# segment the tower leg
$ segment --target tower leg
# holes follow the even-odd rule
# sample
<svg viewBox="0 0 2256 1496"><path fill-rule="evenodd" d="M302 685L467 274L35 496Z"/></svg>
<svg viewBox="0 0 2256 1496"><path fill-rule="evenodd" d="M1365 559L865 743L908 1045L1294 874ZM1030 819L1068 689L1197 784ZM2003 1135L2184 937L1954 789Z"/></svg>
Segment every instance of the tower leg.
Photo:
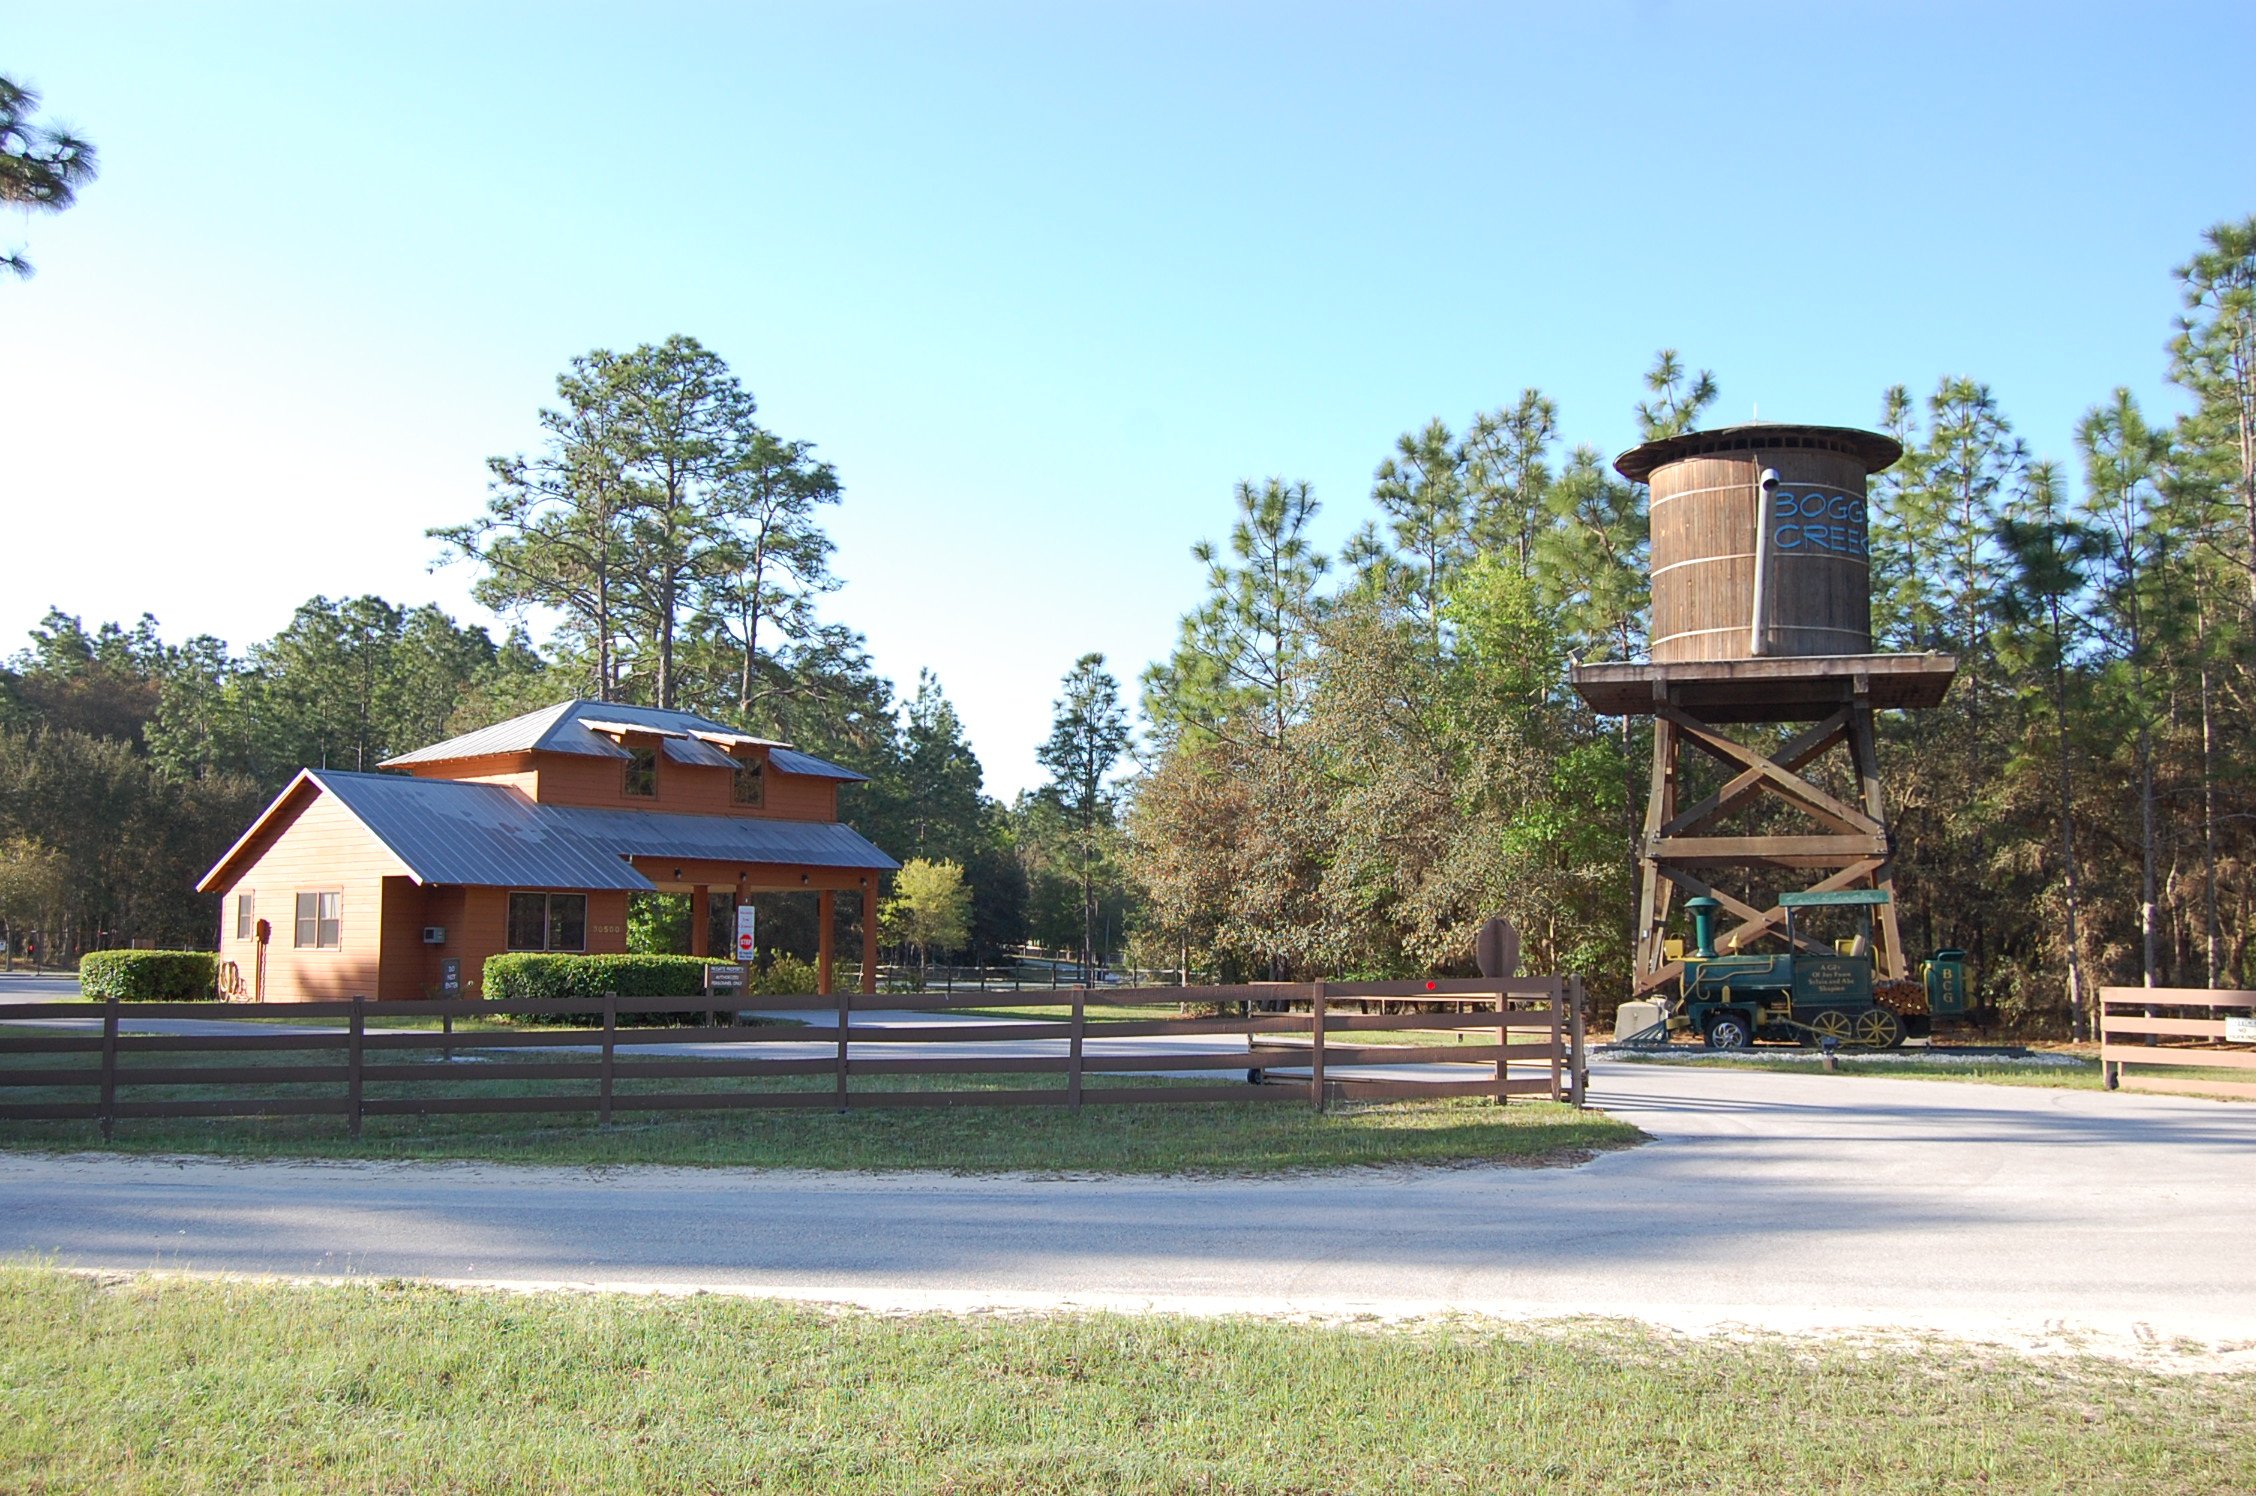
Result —
<svg viewBox="0 0 2256 1496"><path fill-rule="evenodd" d="M1872 874L1872 886L1888 892L1888 902L1877 909L1875 923L1875 971L1882 978L1899 979L1908 976L1908 962L1902 940L1893 875L1893 831L1889 831L1887 854ZM1850 709L1849 745L1866 815L1883 829L1889 825L1878 766L1875 729L1871 707L1860 702Z"/></svg>
<svg viewBox="0 0 2256 1496"><path fill-rule="evenodd" d="M1647 980L1665 964L1663 950L1673 886L1663 876L1655 850L1662 828L1675 814L1679 743L1674 723L1656 718L1653 737L1653 759L1647 812L1640 852L1640 903L1633 971L1634 988L1638 993L1649 989Z"/></svg>

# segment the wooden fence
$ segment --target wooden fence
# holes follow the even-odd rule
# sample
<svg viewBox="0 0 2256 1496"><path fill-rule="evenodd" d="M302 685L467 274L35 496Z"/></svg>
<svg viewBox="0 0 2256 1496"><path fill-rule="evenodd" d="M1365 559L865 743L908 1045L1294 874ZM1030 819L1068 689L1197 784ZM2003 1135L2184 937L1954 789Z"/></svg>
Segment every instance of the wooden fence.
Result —
<svg viewBox="0 0 2256 1496"><path fill-rule="evenodd" d="M1336 1100L1540 1096L1582 1105L1586 1076L1580 979L1540 978L1067 990L1043 999L917 998L914 1011L934 1022L853 1023L854 1012L903 1011L905 1004L883 996L420 1001L376 1004L363 999L254 1007L200 1003L15 1004L0 1013L0 1097L40 1097L0 1100L0 1120L94 1120L108 1138L120 1119L343 1115L356 1137L366 1116L496 1112L588 1112L607 1124L616 1112L762 1108L832 1108L1300 1101L1320 1109ZM857 1089L855 1078L1054 1076L1046 1087ZM726 1026L622 1026L620 1018L702 1011L717 1001ZM584 1017L587 1026L457 1029L460 1020ZM1064 1008L1021 1019L946 1020L946 1009ZM1115 1016L1110 1009L1168 1005L1221 1009L1210 1016ZM1237 1070L1245 1079L1226 1083L1148 1083L1151 1076ZM686 1088L687 1081L791 1080L785 1089ZM127 1032L131 1020L188 1020L179 1032ZM1178 1048L1124 1048L1115 1040L1208 1039ZM773 1014L816 1009L829 1023L776 1023ZM908 1045L948 1045L956 1054L883 1053ZM82 1025L7 1028L18 1020L75 1020ZM644 1055L650 1047L686 1045L703 1053ZM1419 1076L1403 1072L1439 1064L1469 1068ZM1388 1033L1418 1036L1408 1043L1371 1042ZM243 1032L252 1014L276 1026ZM756 1044L768 1053L712 1053Z"/></svg>
<svg viewBox="0 0 2256 1496"><path fill-rule="evenodd" d="M2109 987L2101 989L2101 1056L2107 1089L2157 1090L2256 1099L2256 1041L2228 1037L2228 1033L2248 1033L2243 1025L2256 1026L2256 992L2181 988ZM2249 1072L2247 1080L2227 1080L2169 1072L2191 1069Z"/></svg>

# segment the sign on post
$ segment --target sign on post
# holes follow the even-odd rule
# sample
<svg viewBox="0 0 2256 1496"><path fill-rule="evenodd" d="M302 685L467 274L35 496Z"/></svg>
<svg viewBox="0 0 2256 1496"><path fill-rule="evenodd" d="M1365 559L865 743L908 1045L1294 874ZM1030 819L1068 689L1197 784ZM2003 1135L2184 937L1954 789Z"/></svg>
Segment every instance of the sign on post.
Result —
<svg viewBox="0 0 2256 1496"><path fill-rule="evenodd" d="M736 910L736 959L740 962L751 962L756 957L756 908L751 905L739 905Z"/></svg>

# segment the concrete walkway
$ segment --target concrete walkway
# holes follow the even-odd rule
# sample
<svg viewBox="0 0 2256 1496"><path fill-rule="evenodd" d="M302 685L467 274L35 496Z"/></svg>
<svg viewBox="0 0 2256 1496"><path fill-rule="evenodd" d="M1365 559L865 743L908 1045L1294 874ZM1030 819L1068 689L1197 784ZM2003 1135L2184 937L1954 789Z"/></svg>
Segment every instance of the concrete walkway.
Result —
<svg viewBox="0 0 2256 1496"><path fill-rule="evenodd" d="M264 1164L0 1155L0 1253L84 1266L313 1275L397 1275L459 1282L747 1292L898 1308L1079 1307L1315 1315L1629 1316L1685 1330L1911 1331L2197 1366L2255 1365L2256 1107L2165 1097L1938 1082L1712 1071L1600 1062L1593 1099L1654 1135L1654 1143L1570 1169L1390 1170L1262 1180L980 1178L717 1170L583 1170L435 1164Z"/></svg>

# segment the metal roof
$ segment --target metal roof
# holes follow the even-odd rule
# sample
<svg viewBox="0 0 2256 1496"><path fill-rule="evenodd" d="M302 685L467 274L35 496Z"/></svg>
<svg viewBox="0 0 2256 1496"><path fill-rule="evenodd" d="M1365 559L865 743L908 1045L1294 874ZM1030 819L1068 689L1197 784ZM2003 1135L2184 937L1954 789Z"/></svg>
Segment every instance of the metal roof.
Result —
<svg viewBox="0 0 2256 1496"><path fill-rule="evenodd" d="M662 740L663 753L668 759L686 764L735 770L739 762L736 758L707 742L694 738L669 736Z"/></svg>
<svg viewBox="0 0 2256 1496"><path fill-rule="evenodd" d="M383 767L389 768L527 751L544 751L613 759L627 758L627 751L591 724L644 729L664 735L669 756L686 763L725 767L729 761L719 748L710 749L711 758L700 755L702 733L733 741L766 744L726 725L694 713L630 705L572 700L516 717L383 761ZM867 777L780 744L770 747L769 764L779 772L857 782Z"/></svg>
<svg viewBox="0 0 2256 1496"><path fill-rule="evenodd" d="M539 808L586 842L619 857L632 856L848 868L890 871L900 865L852 828L841 823L546 805Z"/></svg>
<svg viewBox="0 0 2256 1496"><path fill-rule="evenodd" d="M537 804L512 787L355 772L309 771L310 778L331 794L397 856L420 883L642 891L654 886L612 851L586 839L558 819L555 807Z"/></svg>
<svg viewBox="0 0 2256 1496"><path fill-rule="evenodd" d="M802 776L828 778L848 782L867 782L867 776L795 749L778 747L769 749L768 764L780 772Z"/></svg>
<svg viewBox="0 0 2256 1496"><path fill-rule="evenodd" d="M633 856L890 871L900 865L850 827L839 823L537 804L513 787L387 774L305 769L198 883L207 891L258 833L307 787L331 795L422 884L646 891L656 886L624 859Z"/></svg>
<svg viewBox="0 0 2256 1496"><path fill-rule="evenodd" d="M302 770L199 881L199 891L209 891L245 848L307 787L332 796L388 851L417 883L643 891L655 886L608 849L587 841L521 792L505 786L333 770Z"/></svg>

